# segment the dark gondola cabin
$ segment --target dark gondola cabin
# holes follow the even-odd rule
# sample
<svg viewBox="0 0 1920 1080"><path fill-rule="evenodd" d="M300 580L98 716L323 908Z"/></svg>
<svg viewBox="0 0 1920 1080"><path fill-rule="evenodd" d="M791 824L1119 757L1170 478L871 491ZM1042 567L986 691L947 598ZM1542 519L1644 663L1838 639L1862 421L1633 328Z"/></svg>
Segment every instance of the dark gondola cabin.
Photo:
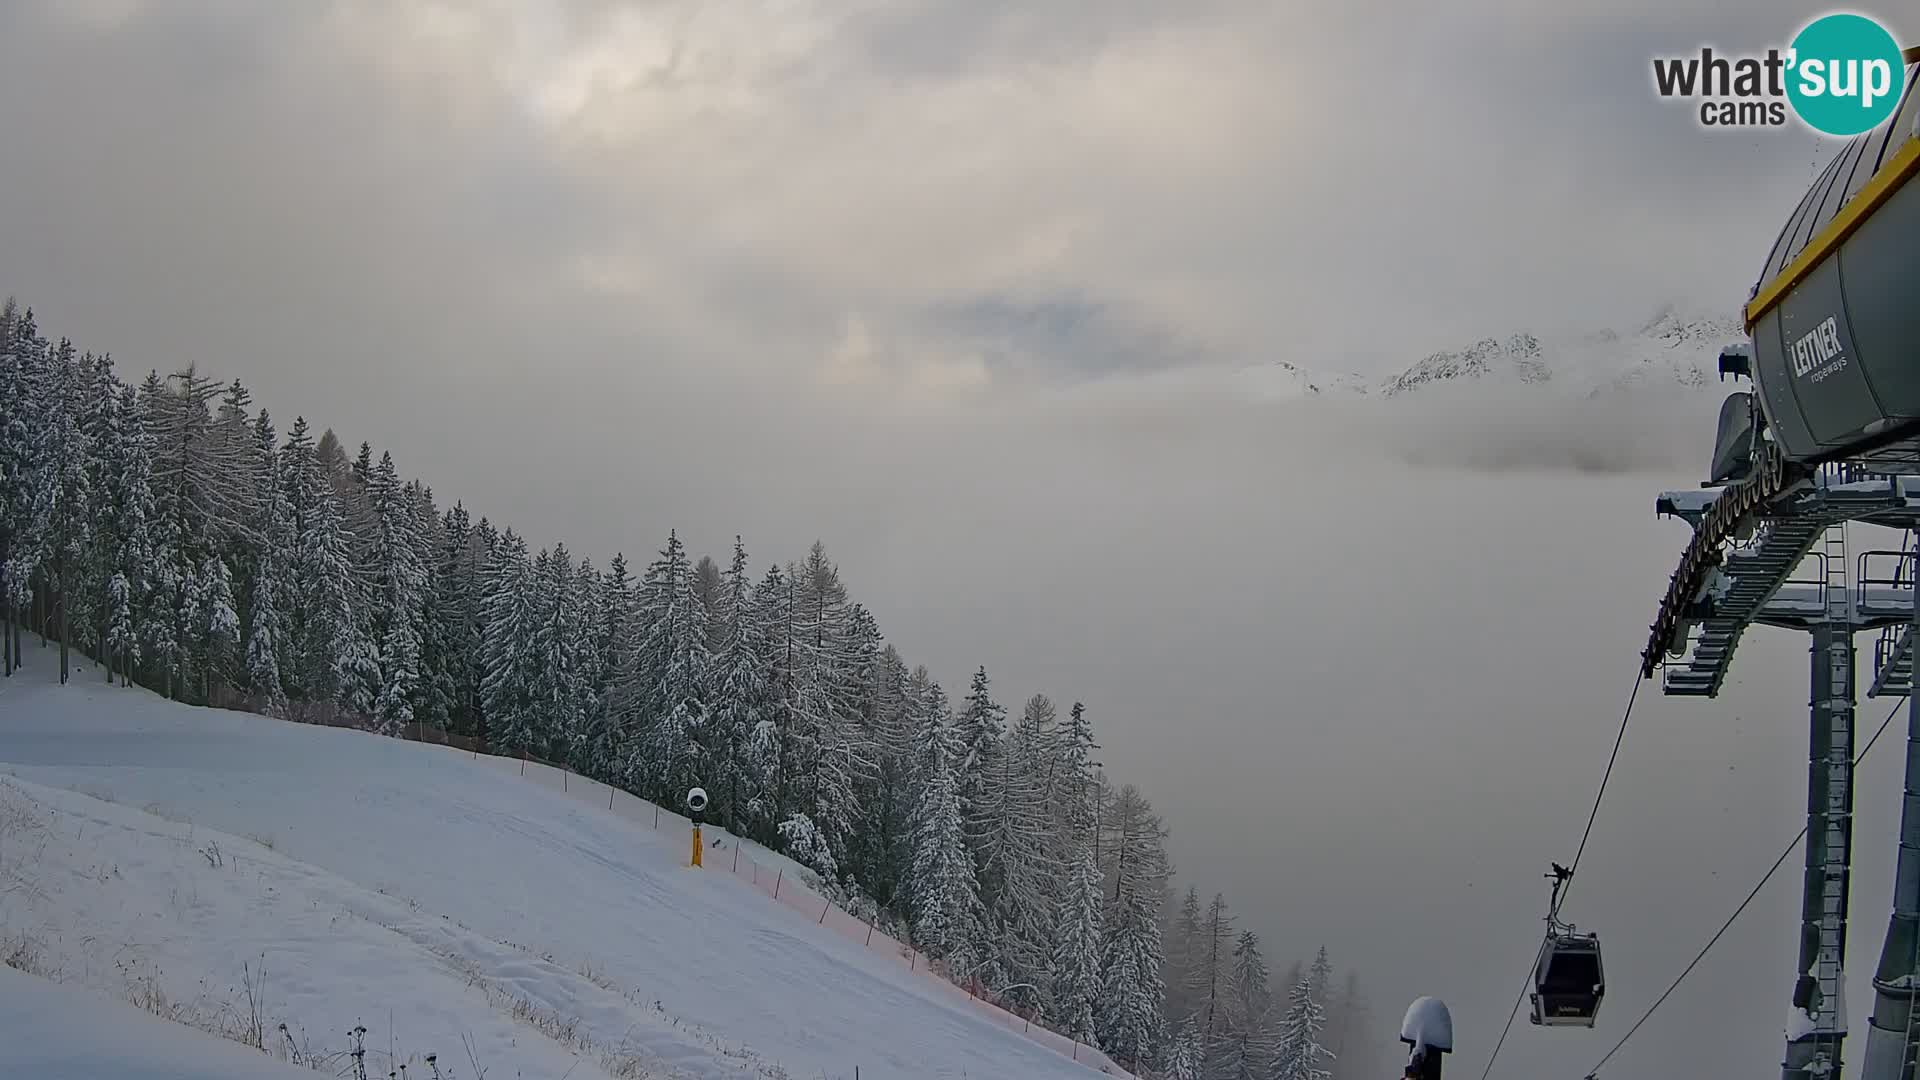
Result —
<svg viewBox="0 0 1920 1080"><path fill-rule="evenodd" d="M1604 977L1598 940L1594 935L1556 934L1549 937L1542 950L1532 995L1531 1023L1544 1026L1593 1026L1604 991Z"/></svg>

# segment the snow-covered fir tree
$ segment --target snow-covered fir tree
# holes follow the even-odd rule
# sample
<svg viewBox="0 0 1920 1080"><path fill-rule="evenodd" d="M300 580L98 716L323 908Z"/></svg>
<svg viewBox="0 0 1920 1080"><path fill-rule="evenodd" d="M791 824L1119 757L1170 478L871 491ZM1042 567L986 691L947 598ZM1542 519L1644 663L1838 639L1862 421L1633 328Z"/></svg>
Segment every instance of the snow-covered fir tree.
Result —
<svg viewBox="0 0 1920 1080"><path fill-rule="evenodd" d="M1330 1080L1332 1055L1322 1042L1327 1022L1323 1004L1316 994L1317 977L1310 972L1299 976L1290 989L1287 1007L1280 1021L1274 1056L1274 1076L1279 1080Z"/></svg>
<svg viewBox="0 0 1920 1080"><path fill-rule="evenodd" d="M706 607L709 626L706 636L712 655L710 715L716 781L709 790L716 803L711 815L737 834L742 830L748 803L762 795L769 777L762 775L749 751L760 723L768 714L768 690L762 629L757 619L745 541L736 535L732 557Z"/></svg>
<svg viewBox="0 0 1920 1080"><path fill-rule="evenodd" d="M706 633L692 589L692 564L676 532L670 533L667 544L643 575L639 591L639 642L620 699L619 723L632 739L623 771L628 780L664 801L700 782L705 766L706 704L701 698L707 683Z"/></svg>
<svg viewBox="0 0 1920 1080"><path fill-rule="evenodd" d="M946 970L1076 1039L1096 1042L1127 1067L1184 1076L1255 1076L1289 1062L1325 1073L1328 1042L1365 1045L1349 1025L1366 1022L1357 989L1334 994L1324 954L1287 986L1305 996L1296 1010L1269 1007L1257 937L1242 932L1227 950L1224 896L1203 917L1198 892L1169 920L1165 828L1140 790L1106 781L1085 707L1076 702L1063 720L1046 694L1030 694L1012 726L981 666L956 708L934 675L902 656L817 542L794 562L769 561L756 581L741 537L727 560L688 551L678 530L638 579L619 555L600 568L557 538L532 553L524 531L497 525L458 502L442 513L426 483L402 476L391 455L296 418L282 435L245 386L188 369L123 381L111 358L47 340L31 313L8 301L0 320L0 673L17 669L25 632L92 655L107 677L196 703L219 700L285 716L401 734L474 738L476 749L549 758L647 797L676 801L692 782L709 789L715 819L812 867L832 894L905 931Z"/></svg>
<svg viewBox="0 0 1920 1080"><path fill-rule="evenodd" d="M918 706L923 757L920 781L921 799L913 819L914 849L912 899L914 943L930 957L946 961L951 972L961 978L970 978L978 967L985 911L981 904L972 859L966 848L959 796L959 768L966 752L943 691L934 683Z"/></svg>
<svg viewBox="0 0 1920 1080"><path fill-rule="evenodd" d="M1271 997L1265 959L1261 952L1258 934L1244 929L1234 943L1231 965L1222 999L1218 1029L1208 1042L1207 1080L1263 1080L1271 1074L1275 1050Z"/></svg>
<svg viewBox="0 0 1920 1080"><path fill-rule="evenodd" d="M1100 875L1088 841L1069 860L1068 876L1062 888L1047 976L1048 1014L1062 1033L1086 1043L1096 1038L1095 1015L1101 992L1101 948L1103 931Z"/></svg>
<svg viewBox="0 0 1920 1080"><path fill-rule="evenodd" d="M1202 1039L1190 1019L1178 1022L1169 1039L1162 1071L1167 1080L1203 1080L1206 1065Z"/></svg>
<svg viewBox="0 0 1920 1080"><path fill-rule="evenodd" d="M1161 914L1167 870L1163 826L1139 791L1127 784L1116 793L1112 814L1107 823L1113 892L1106 914L1102 958L1103 992L1095 1023L1102 1047L1124 1065L1135 1067L1155 1061L1163 1032L1165 994Z"/></svg>
<svg viewBox="0 0 1920 1080"><path fill-rule="evenodd" d="M253 426L254 471L256 490L254 498L255 528L260 539L255 549L246 605L244 670L247 686L269 712L277 714L284 707L285 693L281 670L286 650L281 612L288 598L287 557L293 546L292 517L280 469L275 430L267 411L260 411Z"/></svg>
<svg viewBox="0 0 1920 1080"><path fill-rule="evenodd" d="M420 561L419 521L390 453L383 453L372 474L368 490L372 521L371 565L374 571L369 632L378 649L378 692L372 708L380 731L398 735L414 718L413 703L418 690L423 629L420 624L426 583L425 570Z"/></svg>
<svg viewBox="0 0 1920 1080"><path fill-rule="evenodd" d="M537 714L535 706L537 614L533 575L524 539L510 528L505 531L487 569L483 580L480 653L480 705L487 718L491 745L508 754L528 753L536 741Z"/></svg>

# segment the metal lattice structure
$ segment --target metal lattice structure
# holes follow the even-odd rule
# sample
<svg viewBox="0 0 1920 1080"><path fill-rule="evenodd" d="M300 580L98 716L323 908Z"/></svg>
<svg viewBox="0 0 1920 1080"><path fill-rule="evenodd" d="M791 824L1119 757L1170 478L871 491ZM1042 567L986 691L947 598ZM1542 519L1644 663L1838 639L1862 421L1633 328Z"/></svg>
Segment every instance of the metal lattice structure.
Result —
<svg viewBox="0 0 1920 1080"><path fill-rule="evenodd" d="M1873 695L1906 694L1911 684L1916 633L1914 544L1895 551L1848 552L1846 523L1861 522L1904 531L1912 538L1920 528L1920 475L1882 475L1843 465L1830 465L1789 477L1778 497L1735 514L1722 503L1731 487L1662 494L1656 512L1686 520L1697 530L1690 552L1699 552L1709 522L1719 525L1727 537L1702 555L1698 591L1673 613L1670 639L1648 645L1664 644L1660 685L1667 696L1717 697L1745 633L1755 624L1793 630L1810 635L1808 820L1798 968L1791 997L1799 1018L1789 1032L1782 1074L1789 1080L1838 1076L1848 1025L1844 996L1854 790L1856 651L1853 639L1861 631L1880 631L1874 657ZM1906 1037L1916 975L1913 965L1883 962L1876 977L1877 1003L1866 1062L1873 1077L1912 1078L1914 1051ZM1897 897L1886 956L1911 955L1920 880L1910 898ZM1900 1042L1876 1052L1873 1045L1897 1028Z"/></svg>

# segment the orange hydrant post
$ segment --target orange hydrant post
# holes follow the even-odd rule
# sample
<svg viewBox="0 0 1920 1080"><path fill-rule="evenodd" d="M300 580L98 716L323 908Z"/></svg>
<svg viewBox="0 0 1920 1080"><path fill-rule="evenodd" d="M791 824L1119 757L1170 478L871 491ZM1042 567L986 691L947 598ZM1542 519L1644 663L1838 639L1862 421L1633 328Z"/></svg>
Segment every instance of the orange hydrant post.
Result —
<svg viewBox="0 0 1920 1080"><path fill-rule="evenodd" d="M695 867L702 867L702 845L700 825L696 822L692 827L691 865Z"/></svg>

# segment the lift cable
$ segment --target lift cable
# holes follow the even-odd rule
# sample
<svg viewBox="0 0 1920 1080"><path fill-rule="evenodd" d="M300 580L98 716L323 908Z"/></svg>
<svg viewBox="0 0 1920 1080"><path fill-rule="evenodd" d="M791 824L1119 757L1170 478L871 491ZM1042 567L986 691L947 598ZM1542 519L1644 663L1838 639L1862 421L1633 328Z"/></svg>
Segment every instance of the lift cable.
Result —
<svg viewBox="0 0 1920 1080"><path fill-rule="evenodd" d="M1806 836L1807 826L1803 824L1800 830L1758 882L1721 926L1673 981L1626 1033L1585 1076L1585 1080L1595 1080L1599 1071L1627 1042L1680 985L1741 915ZM1856 767L1862 762L1906 702L1901 700L1884 719L1853 762Z"/></svg>
<svg viewBox="0 0 1920 1080"><path fill-rule="evenodd" d="M1569 889L1591 834L1624 738L1625 733L1643 680L1638 671L1621 720L1618 731L1587 822L1573 860L1565 876L1556 888L1550 919L1555 919ZM1487 1079L1508 1036L1521 1004L1533 983L1541 956L1548 942L1543 938L1541 945L1528 969L1521 991L1516 997L1508 1018L1480 1080Z"/></svg>

